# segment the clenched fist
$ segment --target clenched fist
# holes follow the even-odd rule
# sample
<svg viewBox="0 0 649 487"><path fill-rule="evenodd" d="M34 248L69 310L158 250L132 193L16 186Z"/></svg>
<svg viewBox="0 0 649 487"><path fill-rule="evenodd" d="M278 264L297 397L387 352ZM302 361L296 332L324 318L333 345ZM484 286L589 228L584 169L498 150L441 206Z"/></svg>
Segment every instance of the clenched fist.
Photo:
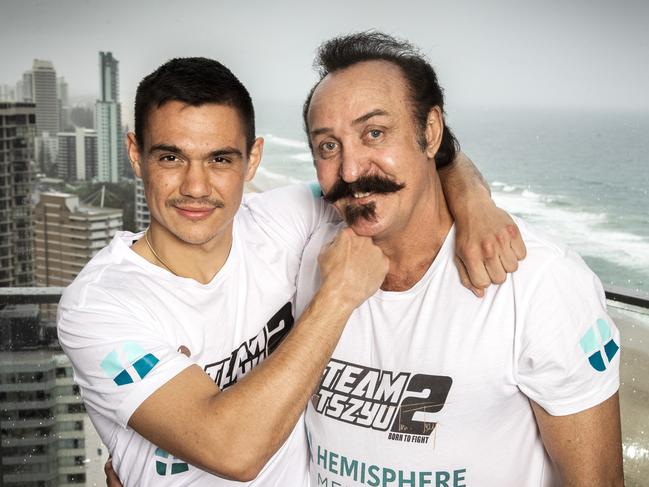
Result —
<svg viewBox="0 0 649 487"><path fill-rule="evenodd" d="M338 295L341 302L355 308L375 293L383 282L387 273L389 264L388 259L369 237L358 236L349 228L344 228L337 235L330 244L324 247L318 259L322 281L321 288Z"/></svg>

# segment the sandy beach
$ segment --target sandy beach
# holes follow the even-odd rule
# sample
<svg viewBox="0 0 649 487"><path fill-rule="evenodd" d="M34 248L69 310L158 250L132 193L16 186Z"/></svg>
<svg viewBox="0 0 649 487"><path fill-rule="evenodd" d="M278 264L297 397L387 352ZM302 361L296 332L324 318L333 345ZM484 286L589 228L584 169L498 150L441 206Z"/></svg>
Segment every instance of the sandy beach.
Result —
<svg viewBox="0 0 649 487"><path fill-rule="evenodd" d="M644 487L649 485L649 310L631 306L622 305L609 301L609 313L619 328L622 338L620 372L621 377L620 392L623 449L625 466L625 487Z"/></svg>

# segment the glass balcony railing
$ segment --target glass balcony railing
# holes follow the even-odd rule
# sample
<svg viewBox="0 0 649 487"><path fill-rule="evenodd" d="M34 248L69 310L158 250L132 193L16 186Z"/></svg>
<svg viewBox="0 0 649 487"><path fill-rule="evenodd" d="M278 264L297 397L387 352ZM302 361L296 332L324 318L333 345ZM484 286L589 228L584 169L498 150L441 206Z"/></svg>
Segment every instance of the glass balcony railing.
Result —
<svg viewBox="0 0 649 487"><path fill-rule="evenodd" d="M83 407L77 388L71 384L72 371L70 364L60 350L56 338L55 323L42 318L53 313L40 313L39 306L57 304L60 298L63 287L42 288L0 288L0 339L5 340L9 331L18 336L16 345L23 351L7 351L6 343L0 354L0 429L2 433L0 464L16 466L6 478L0 478L0 485L24 485L18 479L35 478L30 462L40 463L47 472L48 481L58 478L59 483L85 485L104 485L103 467L107 454L85 413L82 417ZM643 487L649 478L649 295L610 288L607 292L608 312L618 326L622 335L620 372L621 376L620 394L625 481L627 487ZM75 475L70 476L69 465L73 461L81 462L82 467L75 467Z"/></svg>

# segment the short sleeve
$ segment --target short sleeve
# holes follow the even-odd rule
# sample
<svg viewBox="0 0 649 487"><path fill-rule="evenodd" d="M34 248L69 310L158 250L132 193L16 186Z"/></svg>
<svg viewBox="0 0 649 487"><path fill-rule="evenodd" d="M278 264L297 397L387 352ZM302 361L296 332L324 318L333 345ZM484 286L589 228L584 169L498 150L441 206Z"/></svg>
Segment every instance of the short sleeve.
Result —
<svg viewBox="0 0 649 487"><path fill-rule="evenodd" d="M311 184L298 184L260 193L247 194L243 206L249 210L256 223L269 235L283 243L288 250L297 256L301 256L303 250L312 233L324 223L338 220L335 210L322 199L320 188L316 182Z"/></svg>
<svg viewBox="0 0 649 487"><path fill-rule="evenodd" d="M607 314L604 291L598 278L573 251L553 259L540 272L536 280L525 293L525 297L517 306L516 370L515 374L518 385L522 392L545 409L550 415L567 415L582 411L600 403L612 396L619 388L620 335L618 329Z"/></svg>
<svg viewBox="0 0 649 487"><path fill-rule="evenodd" d="M64 294L59 307L57 322L59 342L72 363L76 382L85 402L103 416L125 428L134 411L156 390L193 363L189 358L176 351L147 321L144 314L138 315L137 308L126 309L110 292L99 289L97 285L90 285L83 301L77 301Z"/></svg>

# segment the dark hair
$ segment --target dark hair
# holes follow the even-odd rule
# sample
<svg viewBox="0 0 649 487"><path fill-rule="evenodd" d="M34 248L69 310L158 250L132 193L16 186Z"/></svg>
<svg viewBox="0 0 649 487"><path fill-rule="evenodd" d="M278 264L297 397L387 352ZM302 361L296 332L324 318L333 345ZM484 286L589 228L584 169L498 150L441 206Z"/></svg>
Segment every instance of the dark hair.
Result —
<svg viewBox="0 0 649 487"><path fill-rule="evenodd" d="M375 31L367 31L329 39L319 47L313 67L318 71L319 80L312 88L303 106L303 120L308 139L309 132L307 114L313 94L319 83L329 74L364 61L381 60L391 62L400 68L407 82L412 102L412 107L418 130L418 142L423 152L426 147L425 130L429 113L434 106L438 106L444 115L444 106L443 91L438 83L435 71L422 54L409 42L397 39L384 33ZM445 125L440 146L435 156L436 167L440 168L453 162L460 146L449 127Z"/></svg>
<svg viewBox="0 0 649 487"><path fill-rule="evenodd" d="M136 92L134 113L135 123L135 134L138 145L143 146L144 134L150 110L154 107L158 108L169 101L180 101L193 107L211 103L231 106L238 111L245 131L247 150L251 150L255 137L254 109L251 98L245 87L229 69L217 61L200 57L176 58L165 63L141 81Z"/></svg>

